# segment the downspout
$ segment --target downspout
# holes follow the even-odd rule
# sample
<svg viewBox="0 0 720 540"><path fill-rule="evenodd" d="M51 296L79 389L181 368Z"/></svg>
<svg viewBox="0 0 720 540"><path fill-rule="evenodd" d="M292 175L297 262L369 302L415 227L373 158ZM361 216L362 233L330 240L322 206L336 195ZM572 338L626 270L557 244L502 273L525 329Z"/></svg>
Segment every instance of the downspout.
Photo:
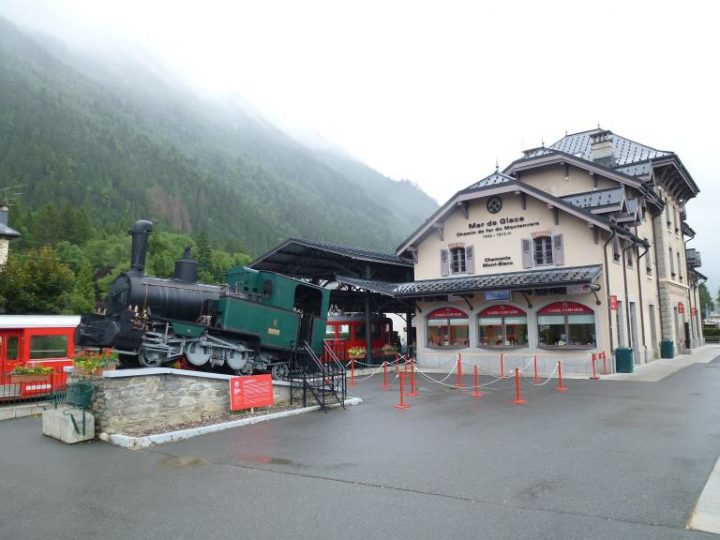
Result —
<svg viewBox="0 0 720 540"><path fill-rule="evenodd" d="M638 255L637 273L638 289L639 293L640 313L641 322L642 342L644 348L647 349L646 343L644 321L644 309L641 276L640 278L641 271L641 267L640 260L647 254L649 249L649 245L643 244L645 251L641 254Z"/></svg>
<svg viewBox="0 0 720 540"><path fill-rule="evenodd" d="M607 246L613 239L616 234L615 230L611 228L611 234L603 247L604 263L605 267L604 269L606 285L607 306L609 330L610 346L612 355L613 343L612 314L612 311L610 303L609 272L607 252Z"/></svg>
<svg viewBox="0 0 720 540"><path fill-rule="evenodd" d="M657 292L657 298L658 304L656 309L659 323L660 333L660 341L664 341L665 337L663 323L662 308L660 288L660 281L658 259L659 256L656 248L655 250L655 256L656 268L655 277ZM653 235L653 240L652 245L655 249L657 246L655 228L655 223L653 223L651 228ZM662 214L653 217L653 221L656 219L662 219Z"/></svg>
<svg viewBox="0 0 720 540"><path fill-rule="evenodd" d="M626 258L625 253L627 248L621 250L623 273L624 289L625 302L627 333L629 337L631 334L631 324L628 293L627 279L626 262ZM635 345L636 336L632 335L633 341L632 345ZM628 340L628 346L631 346L630 340Z"/></svg>

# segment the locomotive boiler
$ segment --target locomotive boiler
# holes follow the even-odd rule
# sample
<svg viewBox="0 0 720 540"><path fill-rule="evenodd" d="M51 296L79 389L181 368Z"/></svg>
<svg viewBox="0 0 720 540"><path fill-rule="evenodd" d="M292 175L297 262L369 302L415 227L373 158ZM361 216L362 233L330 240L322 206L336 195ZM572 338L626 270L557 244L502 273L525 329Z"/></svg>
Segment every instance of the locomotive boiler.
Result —
<svg viewBox="0 0 720 540"><path fill-rule="evenodd" d="M117 278L111 286L105 314L83 314L76 332L76 343L82 347L112 348L118 353L123 367L137 366L154 367L178 361L182 364L202 369L221 370L235 374L270 371L275 379L286 377L298 350L319 356L322 352L330 293L317 286L274 273L243 267L230 268L225 275L225 285L219 286L197 282L197 264L187 248L182 258L176 261L174 278L168 279L147 276L144 272L149 234L154 230L152 222L141 220L132 227L131 269Z"/></svg>

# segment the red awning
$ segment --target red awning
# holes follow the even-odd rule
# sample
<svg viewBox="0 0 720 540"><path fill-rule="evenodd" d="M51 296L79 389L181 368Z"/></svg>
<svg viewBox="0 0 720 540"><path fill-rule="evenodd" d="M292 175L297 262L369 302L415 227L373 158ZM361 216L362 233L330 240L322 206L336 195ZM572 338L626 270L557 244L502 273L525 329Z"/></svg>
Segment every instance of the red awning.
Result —
<svg viewBox="0 0 720 540"><path fill-rule="evenodd" d="M581 304L573 302L557 302L547 305L538 311L538 315L554 315L577 314L594 314L593 310Z"/></svg>
<svg viewBox="0 0 720 540"><path fill-rule="evenodd" d="M480 312L479 315L481 317L491 317L514 316L525 316L526 312L514 306L502 304L489 307Z"/></svg>

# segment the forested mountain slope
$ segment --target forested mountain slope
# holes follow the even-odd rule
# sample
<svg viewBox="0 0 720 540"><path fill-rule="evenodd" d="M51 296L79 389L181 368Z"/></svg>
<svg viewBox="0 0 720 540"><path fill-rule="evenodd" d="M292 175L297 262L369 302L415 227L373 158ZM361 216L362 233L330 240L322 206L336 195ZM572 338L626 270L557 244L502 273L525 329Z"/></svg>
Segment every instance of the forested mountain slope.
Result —
<svg viewBox="0 0 720 540"><path fill-rule="evenodd" d="M49 233L38 226L37 212L46 205L64 205L88 220L93 233L121 231L139 217L156 221L161 228L193 236L205 232L215 247L258 254L290 236L337 242L390 251L437 207L437 203L408 181L396 182L341 153L306 147L252 112L205 102L128 58L105 63L78 56L50 38L32 37L0 18L0 187L22 185L11 219L13 227L24 233L22 245L29 246ZM63 230L50 231L62 240Z"/></svg>

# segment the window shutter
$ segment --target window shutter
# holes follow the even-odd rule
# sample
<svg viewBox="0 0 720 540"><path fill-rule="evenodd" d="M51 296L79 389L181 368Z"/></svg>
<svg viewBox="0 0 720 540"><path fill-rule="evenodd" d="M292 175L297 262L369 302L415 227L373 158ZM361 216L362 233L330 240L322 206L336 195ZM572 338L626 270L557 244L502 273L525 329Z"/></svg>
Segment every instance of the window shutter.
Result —
<svg viewBox="0 0 720 540"><path fill-rule="evenodd" d="M449 275L449 255L447 249L441 249L441 276L445 277Z"/></svg>
<svg viewBox="0 0 720 540"><path fill-rule="evenodd" d="M617 235L615 235L612 242L613 256L614 260L616 261L620 260L621 256L620 249L620 243L619 239Z"/></svg>
<svg viewBox="0 0 720 540"><path fill-rule="evenodd" d="M530 239L522 239L522 262L523 268L532 268L533 264L532 243Z"/></svg>
<svg viewBox="0 0 720 540"><path fill-rule="evenodd" d="M470 274L474 274L475 270L474 255L474 251L473 246L468 246L465 248L466 262L466 273Z"/></svg>
<svg viewBox="0 0 720 540"><path fill-rule="evenodd" d="M563 234L558 234L553 236L553 260L555 265L564 265L564 257Z"/></svg>

